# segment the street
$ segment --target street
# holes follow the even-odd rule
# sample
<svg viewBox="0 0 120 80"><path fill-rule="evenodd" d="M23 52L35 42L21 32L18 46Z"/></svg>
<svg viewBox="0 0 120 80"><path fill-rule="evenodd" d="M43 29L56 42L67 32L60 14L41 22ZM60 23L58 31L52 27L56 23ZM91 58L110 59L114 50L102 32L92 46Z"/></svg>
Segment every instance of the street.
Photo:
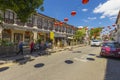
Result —
<svg viewBox="0 0 120 80"><path fill-rule="evenodd" d="M119 69L120 64L119 59L109 58L103 58L99 56L100 51L100 47L96 47L84 46L85 47L74 48L72 51L68 50L55 53L51 54L53 55L35 57L35 59L34 60L21 65L17 64L11 65L7 70L0 72L0 80L120 80L119 73L120 75L120 67Z"/></svg>

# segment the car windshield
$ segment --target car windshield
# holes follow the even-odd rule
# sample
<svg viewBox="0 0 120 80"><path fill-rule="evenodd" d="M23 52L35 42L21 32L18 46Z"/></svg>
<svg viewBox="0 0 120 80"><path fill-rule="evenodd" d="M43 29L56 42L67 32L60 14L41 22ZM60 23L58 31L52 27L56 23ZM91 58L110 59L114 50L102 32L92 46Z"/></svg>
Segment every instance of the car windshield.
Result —
<svg viewBox="0 0 120 80"><path fill-rule="evenodd" d="M120 45L117 43L104 43L103 46L108 46L112 48L120 48Z"/></svg>
<svg viewBox="0 0 120 80"><path fill-rule="evenodd" d="M97 40L93 40L93 42L100 42Z"/></svg>

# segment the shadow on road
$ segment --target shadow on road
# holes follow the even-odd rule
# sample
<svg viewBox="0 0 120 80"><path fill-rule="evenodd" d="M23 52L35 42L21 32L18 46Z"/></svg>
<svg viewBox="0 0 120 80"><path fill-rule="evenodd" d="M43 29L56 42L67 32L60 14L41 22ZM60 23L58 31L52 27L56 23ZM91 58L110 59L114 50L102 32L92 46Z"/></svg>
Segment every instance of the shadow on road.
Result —
<svg viewBox="0 0 120 80"><path fill-rule="evenodd" d="M19 63L21 65L25 64L30 61L31 61L35 60L30 57L34 57L45 56L51 55L52 54L47 54L49 55L39 52L35 52L31 54L26 53L23 55L17 55L15 54L13 55L0 57L0 61L3 61L1 62L0 63L0 65L2 65L7 62L11 61L15 63Z"/></svg>
<svg viewBox="0 0 120 80"><path fill-rule="evenodd" d="M106 71L105 75L104 80L120 80L120 59L116 58L118 59L114 58L108 58L106 67Z"/></svg>
<svg viewBox="0 0 120 80"><path fill-rule="evenodd" d="M36 68L40 68L44 66L46 64L42 63L37 63L39 64L35 64L34 67Z"/></svg>
<svg viewBox="0 0 120 80"><path fill-rule="evenodd" d="M1 69L0 67L0 72L2 72L10 68L8 67L2 67Z"/></svg>
<svg viewBox="0 0 120 80"><path fill-rule="evenodd" d="M70 64L75 63L71 60L65 60L65 63Z"/></svg>
<svg viewBox="0 0 120 80"><path fill-rule="evenodd" d="M83 51L74 51L71 53L81 53Z"/></svg>

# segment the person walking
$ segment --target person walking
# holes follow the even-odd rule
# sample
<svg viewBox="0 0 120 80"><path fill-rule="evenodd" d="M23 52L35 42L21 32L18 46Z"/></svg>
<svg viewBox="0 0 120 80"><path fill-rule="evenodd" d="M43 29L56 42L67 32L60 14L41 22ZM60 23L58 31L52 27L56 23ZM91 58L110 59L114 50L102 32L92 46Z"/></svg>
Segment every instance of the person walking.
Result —
<svg viewBox="0 0 120 80"><path fill-rule="evenodd" d="M18 45L19 49L19 52L18 50L17 55L21 53L23 56L23 42L21 40Z"/></svg>
<svg viewBox="0 0 120 80"><path fill-rule="evenodd" d="M30 51L31 55L34 50L34 43L35 42L31 41L30 46Z"/></svg>

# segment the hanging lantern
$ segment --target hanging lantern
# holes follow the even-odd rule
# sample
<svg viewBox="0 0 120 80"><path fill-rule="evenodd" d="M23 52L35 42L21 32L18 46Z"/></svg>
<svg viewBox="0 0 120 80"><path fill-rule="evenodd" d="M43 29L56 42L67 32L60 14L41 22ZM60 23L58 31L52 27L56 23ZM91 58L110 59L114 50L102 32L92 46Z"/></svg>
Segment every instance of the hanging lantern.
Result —
<svg viewBox="0 0 120 80"><path fill-rule="evenodd" d="M67 22L68 20L68 18L64 18L64 21Z"/></svg>
<svg viewBox="0 0 120 80"><path fill-rule="evenodd" d="M110 28L110 26L107 27Z"/></svg>
<svg viewBox="0 0 120 80"><path fill-rule="evenodd" d="M115 27L117 25L114 24L111 26Z"/></svg>
<svg viewBox="0 0 120 80"><path fill-rule="evenodd" d="M76 11L72 11L71 14L73 16L77 15L76 14Z"/></svg>
<svg viewBox="0 0 120 80"><path fill-rule="evenodd" d="M109 29L112 29L110 28L112 27L108 26Z"/></svg>
<svg viewBox="0 0 120 80"><path fill-rule="evenodd" d="M25 34L28 35L31 33L28 31L26 31Z"/></svg>
<svg viewBox="0 0 120 80"><path fill-rule="evenodd" d="M11 33L11 30L9 29L6 31L9 33Z"/></svg>
<svg viewBox="0 0 120 80"><path fill-rule="evenodd" d="M56 22L55 21L54 26L58 26L59 24L60 23Z"/></svg>
<svg viewBox="0 0 120 80"><path fill-rule="evenodd" d="M66 28L69 28L69 26L66 26Z"/></svg>
<svg viewBox="0 0 120 80"><path fill-rule="evenodd" d="M84 4L86 4L90 1L88 0L82 0L83 5Z"/></svg>
<svg viewBox="0 0 120 80"><path fill-rule="evenodd" d="M59 22L59 25L62 26L63 24L63 22Z"/></svg>

